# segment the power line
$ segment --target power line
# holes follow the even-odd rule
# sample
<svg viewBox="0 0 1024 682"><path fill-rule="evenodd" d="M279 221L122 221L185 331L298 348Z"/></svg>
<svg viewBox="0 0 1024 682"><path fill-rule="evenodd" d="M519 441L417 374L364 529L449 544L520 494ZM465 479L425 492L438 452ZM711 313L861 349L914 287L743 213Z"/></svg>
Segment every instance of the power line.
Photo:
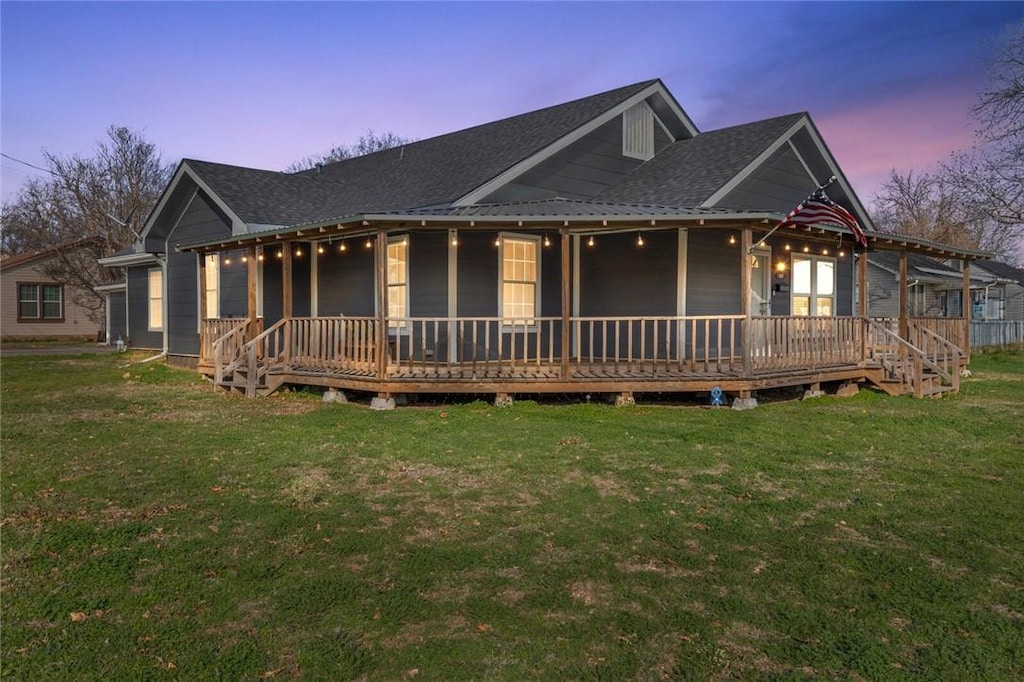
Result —
<svg viewBox="0 0 1024 682"><path fill-rule="evenodd" d="M1 156L10 160L24 165L37 170L48 173L56 177L60 177L50 169L41 167L33 164L11 156L5 153L0 152L0 156Z"/></svg>

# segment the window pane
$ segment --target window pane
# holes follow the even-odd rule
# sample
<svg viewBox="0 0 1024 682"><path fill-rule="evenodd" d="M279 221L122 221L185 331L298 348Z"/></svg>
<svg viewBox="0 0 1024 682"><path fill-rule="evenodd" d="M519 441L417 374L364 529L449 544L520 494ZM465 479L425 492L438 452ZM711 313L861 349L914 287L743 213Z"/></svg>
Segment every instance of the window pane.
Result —
<svg viewBox="0 0 1024 682"><path fill-rule="evenodd" d="M834 276L835 264L831 261L817 261L817 271L816 292L818 295L831 296L834 292Z"/></svg>
<svg viewBox="0 0 1024 682"><path fill-rule="evenodd" d="M43 301L42 317L46 319L62 319L62 291L60 285L45 285L42 287Z"/></svg>
<svg viewBox="0 0 1024 682"><path fill-rule="evenodd" d="M205 303L206 307L206 317L213 318L219 317L219 254L211 254L206 257L204 290L206 299Z"/></svg>
<svg viewBox="0 0 1024 682"><path fill-rule="evenodd" d="M39 292L38 285L19 285L19 310L18 314L20 318L34 319L39 317L39 305L38 300Z"/></svg>
<svg viewBox="0 0 1024 682"><path fill-rule="evenodd" d="M833 314L832 307L832 299L828 297L819 297L816 300L816 315L823 316L830 316Z"/></svg>
<svg viewBox="0 0 1024 682"><path fill-rule="evenodd" d="M793 296L792 315L797 316L806 316L810 314L810 296Z"/></svg>
<svg viewBox="0 0 1024 682"><path fill-rule="evenodd" d="M811 278L811 260L800 258L794 258L793 265L793 290L795 293L808 294L812 293Z"/></svg>
<svg viewBox="0 0 1024 682"><path fill-rule="evenodd" d="M149 271L149 329L154 330L162 330L163 326L163 302L162 297L163 293L162 284L163 283L162 270L158 269L153 269Z"/></svg>

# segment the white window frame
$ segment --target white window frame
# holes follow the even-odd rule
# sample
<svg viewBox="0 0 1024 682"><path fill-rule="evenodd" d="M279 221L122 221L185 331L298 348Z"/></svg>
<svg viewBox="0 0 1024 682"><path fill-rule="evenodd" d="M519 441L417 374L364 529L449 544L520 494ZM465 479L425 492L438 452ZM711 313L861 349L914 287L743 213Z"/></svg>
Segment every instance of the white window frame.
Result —
<svg viewBox="0 0 1024 682"><path fill-rule="evenodd" d="M540 236L514 233L499 233L498 240L498 310L503 329L509 329L513 327L522 328L522 324L509 324L526 319L533 320L526 326L531 328L536 326L541 308L541 265L542 253ZM506 278L504 250L507 242L527 242L533 244L535 257L534 266L534 281ZM518 284L532 284L534 288L534 305L532 318L514 317L507 317L505 309L505 283Z"/></svg>
<svg viewBox="0 0 1024 682"><path fill-rule="evenodd" d="M164 277L163 268L150 268L147 272L148 294L147 324L148 331L163 331L165 326L164 293ZM154 303L159 311L159 316L158 323L154 325ZM156 287L154 287L154 275L156 275Z"/></svg>
<svg viewBox="0 0 1024 682"><path fill-rule="evenodd" d="M207 318L219 318L220 290L220 269L221 261L220 254L214 253L203 256L206 260L204 271L205 274L204 281L200 283L202 291L201 296L205 297ZM211 304L211 294L212 296L212 305Z"/></svg>
<svg viewBox="0 0 1024 682"><path fill-rule="evenodd" d="M410 252L408 235L397 235L388 237L386 260L385 282L387 289L387 298L388 310L385 314L389 321L388 326L389 330L396 330L400 333L408 333L408 324L404 322L391 322L395 298L393 292L400 288L404 290L401 300L401 307L403 314L394 316L400 318L409 318L410 304L409 261ZM393 246L399 246L403 248L402 282L392 282L390 276L391 272L390 253Z"/></svg>
<svg viewBox="0 0 1024 682"><path fill-rule="evenodd" d="M817 313L818 298L828 298L832 300L831 313L828 317L835 317L837 309L837 285L838 275L836 258L801 253L791 255L790 271L793 275L791 287L790 312L792 316L802 316L796 310L794 302L797 297L808 297L808 317L826 317ZM818 275L818 265L822 262L832 262L832 294L819 294ZM796 282L796 264L798 260L805 260L810 262L810 292L797 291Z"/></svg>

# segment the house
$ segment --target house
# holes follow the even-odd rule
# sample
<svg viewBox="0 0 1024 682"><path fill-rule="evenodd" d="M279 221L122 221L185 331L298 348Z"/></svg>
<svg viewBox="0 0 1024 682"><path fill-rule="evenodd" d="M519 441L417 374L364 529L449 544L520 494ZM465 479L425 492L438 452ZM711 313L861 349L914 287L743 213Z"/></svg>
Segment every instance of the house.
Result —
<svg viewBox="0 0 1024 682"><path fill-rule="evenodd" d="M987 260L980 264L977 269L984 279L980 292L975 295L975 310L981 313L980 318L989 321L1024 321L1024 270L999 261Z"/></svg>
<svg viewBox="0 0 1024 682"><path fill-rule="evenodd" d="M97 308L93 294L85 289L67 284L52 276L52 264L64 253L86 250L84 244L72 244L8 257L0 260L0 312L0 336L5 340L49 340L53 339L74 340L96 340L103 330L103 310Z"/></svg>
<svg viewBox="0 0 1024 682"><path fill-rule="evenodd" d="M917 253L908 253L907 258L907 315L922 317L961 317L960 307L963 282L963 274L959 269L940 260ZM868 314L873 317L895 317L899 315L899 294L901 278L899 253L892 251L877 251L868 254ZM987 280L978 266L970 276L970 287L973 297L984 291Z"/></svg>
<svg viewBox="0 0 1024 682"><path fill-rule="evenodd" d="M628 402L636 391L706 392L716 388L747 401L763 388L868 380L893 393L938 394L957 388L957 370L969 354L965 319L909 318L905 305L889 324L867 319L867 261L847 227L833 223L775 228L787 212L834 176L827 194L854 215L869 235L869 252L892 251L900 260L917 253L963 261L963 289L968 287L970 263L985 254L878 233L808 114L798 113L706 132L700 131L660 80L652 80L295 174L187 159L181 162L133 248L100 262L126 270L125 317L132 346L167 352L169 361L193 365L223 387L255 396L292 383L371 392L383 406L402 393L490 393L503 401L518 393L605 392ZM909 295L904 276L898 296Z"/></svg>

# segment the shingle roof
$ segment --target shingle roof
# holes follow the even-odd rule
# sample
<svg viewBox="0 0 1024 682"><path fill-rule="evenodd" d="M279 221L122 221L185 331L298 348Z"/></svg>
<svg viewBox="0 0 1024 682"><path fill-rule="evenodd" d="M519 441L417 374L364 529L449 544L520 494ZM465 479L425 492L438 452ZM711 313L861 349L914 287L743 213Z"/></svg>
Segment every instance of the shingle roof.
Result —
<svg viewBox="0 0 1024 682"><path fill-rule="evenodd" d="M246 223L274 225L285 225L304 221L326 204L330 196L329 188L307 176L228 165L190 159L184 159L185 163Z"/></svg>
<svg viewBox="0 0 1024 682"><path fill-rule="evenodd" d="M735 215L737 211L726 209L716 209L581 200L556 197L548 199L463 206L439 207L382 212L386 215L477 218L563 218L568 219L593 217L597 218L638 217L664 219L668 216L712 216Z"/></svg>
<svg viewBox="0 0 1024 682"><path fill-rule="evenodd" d="M648 80L569 102L371 154L337 162L323 167L321 178L334 184L333 194L320 218L360 211L371 211L400 207L416 207L448 203L466 194L630 97L658 81ZM299 174L307 177L318 177L316 169Z"/></svg>
<svg viewBox="0 0 1024 682"><path fill-rule="evenodd" d="M312 222L336 216L398 208L410 208L449 203L464 195L630 97L658 81L648 80L580 99L360 157L344 160L315 169L296 173L268 171L188 159L187 163L246 224L287 225Z"/></svg>
<svg viewBox="0 0 1024 682"><path fill-rule="evenodd" d="M1024 270L1015 267L1005 263L997 261L987 261L980 266L984 269L1000 278L1012 280L1024 287Z"/></svg>
<svg viewBox="0 0 1024 682"><path fill-rule="evenodd" d="M597 198L602 200L690 206L699 206L733 178L805 114L797 113L770 119L704 132L691 139L674 142L636 170L622 182L602 192Z"/></svg>

